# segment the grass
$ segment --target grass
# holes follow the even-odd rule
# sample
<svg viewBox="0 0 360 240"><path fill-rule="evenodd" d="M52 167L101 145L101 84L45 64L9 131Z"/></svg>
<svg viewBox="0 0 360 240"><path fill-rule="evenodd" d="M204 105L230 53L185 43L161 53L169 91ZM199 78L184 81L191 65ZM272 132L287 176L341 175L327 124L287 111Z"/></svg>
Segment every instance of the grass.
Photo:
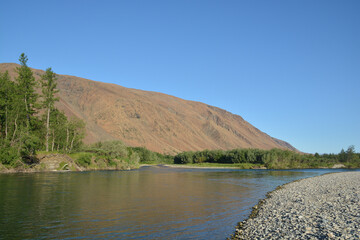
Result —
<svg viewBox="0 0 360 240"><path fill-rule="evenodd" d="M36 154L42 154L46 155L51 154L63 154L61 152L57 151L48 151L50 152L42 151L36 151Z"/></svg>
<svg viewBox="0 0 360 240"><path fill-rule="evenodd" d="M91 156L96 155L91 153L85 152L76 152L74 153L70 153L66 154L69 155L72 159L77 160L81 157L85 155L93 155Z"/></svg>

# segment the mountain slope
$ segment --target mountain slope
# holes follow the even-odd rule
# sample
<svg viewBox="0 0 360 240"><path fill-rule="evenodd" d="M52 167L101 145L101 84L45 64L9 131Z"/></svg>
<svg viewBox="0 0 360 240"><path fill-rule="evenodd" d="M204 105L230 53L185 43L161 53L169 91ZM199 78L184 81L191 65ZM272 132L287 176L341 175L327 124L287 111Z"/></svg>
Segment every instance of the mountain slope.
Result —
<svg viewBox="0 0 360 240"><path fill-rule="evenodd" d="M239 116L219 108L207 105L203 103L185 100L165 94L126 88L118 85L99 82L68 75L58 75L58 87L60 100L57 104L58 108L64 111L66 115L79 117L85 121L87 133L85 140L88 143L99 141L119 139L132 146L143 146L151 150L171 154L181 151L213 149L254 148L266 149L277 148L295 150L291 145L281 140L273 138L257 129ZM16 76L14 71L17 64L3 63L0 67L1 72L8 70L11 76ZM43 72L42 70L32 69L37 80Z"/></svg>

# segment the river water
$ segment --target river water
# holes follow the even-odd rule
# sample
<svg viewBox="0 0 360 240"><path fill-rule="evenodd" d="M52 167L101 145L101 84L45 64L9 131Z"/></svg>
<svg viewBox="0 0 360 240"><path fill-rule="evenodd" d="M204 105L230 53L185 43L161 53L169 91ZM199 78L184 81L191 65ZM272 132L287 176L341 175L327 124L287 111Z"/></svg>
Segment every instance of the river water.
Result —
<svg viewBox="0 0 360 240"><path fill-rule="evenodd" d="M128 171L101 171L85 172L0 174L0 239L224 239L232 234L237 223L247 218L251 211L252 206L265 197L266 193L285 183L298 179L320 175L325 173L343 170L258 170L198 169L177 169L158 166L159 167L144 167L138 170Z"/></svg>

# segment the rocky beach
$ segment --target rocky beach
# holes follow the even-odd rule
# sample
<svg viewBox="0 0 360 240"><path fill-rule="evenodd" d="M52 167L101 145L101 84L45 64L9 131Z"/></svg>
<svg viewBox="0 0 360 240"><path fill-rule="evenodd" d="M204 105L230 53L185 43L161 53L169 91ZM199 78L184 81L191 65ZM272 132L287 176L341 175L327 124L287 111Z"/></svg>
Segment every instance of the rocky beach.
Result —
<svg viewBox="0 0 360 240"><path fill-rule="evenodd" d="M360 239L360 172L342 172L305 179L287 184L280 187L268 194L267 198L254 207L251 216L247 220L240 222L232 239Z"/></svg>

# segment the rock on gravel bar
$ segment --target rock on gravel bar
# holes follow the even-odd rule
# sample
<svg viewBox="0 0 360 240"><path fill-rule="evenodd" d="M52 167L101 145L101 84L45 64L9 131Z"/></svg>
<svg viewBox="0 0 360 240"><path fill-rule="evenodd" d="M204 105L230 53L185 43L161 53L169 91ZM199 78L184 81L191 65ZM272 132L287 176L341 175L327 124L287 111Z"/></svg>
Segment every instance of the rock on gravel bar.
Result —
<svg viewBox="0 0 360 240"><path fill-rule="evenodd" d="M258 210L257 214L253 212L253 216L239 224L232 239L360 239L360 172L342 172L305 179L287 184L281 187L268 195L268 198L261 202L253 208Z"/></svg>

